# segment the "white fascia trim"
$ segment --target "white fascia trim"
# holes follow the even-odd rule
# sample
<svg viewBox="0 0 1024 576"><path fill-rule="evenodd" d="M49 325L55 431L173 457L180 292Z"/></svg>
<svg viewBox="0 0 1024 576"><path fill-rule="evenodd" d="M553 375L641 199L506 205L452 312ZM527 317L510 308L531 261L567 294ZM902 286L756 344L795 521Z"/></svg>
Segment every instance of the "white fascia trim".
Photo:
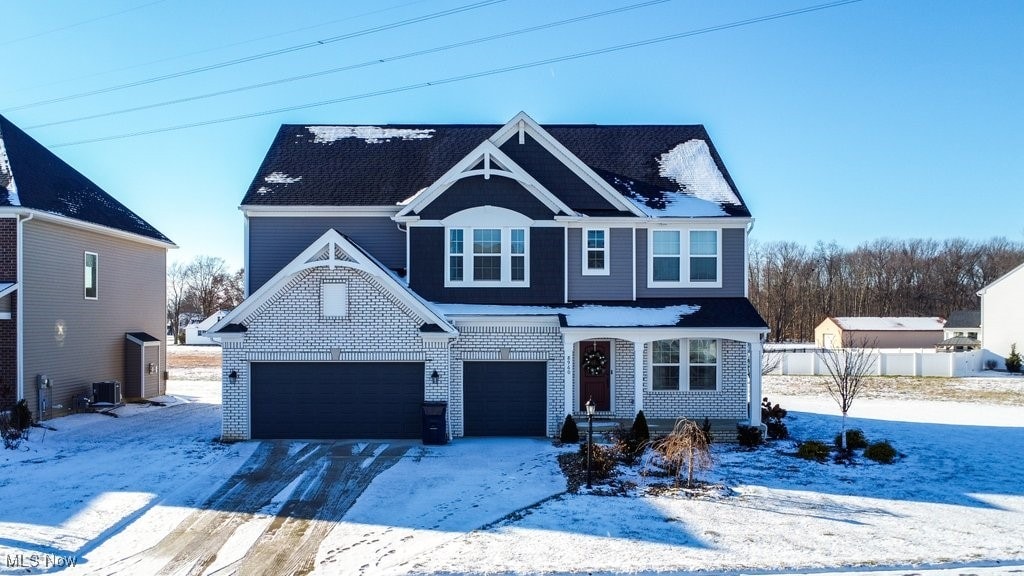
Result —
<svg viewBox="0 0 1024 576"><path fill-rule="evenodd" d="M562 332L567 342L573 342L591 339L605 339L612 338L645 343L657 340L683 338L709 338L733 340L748 343L760 343L762 335L768 333L768 328L690 328L668 327L563 327Z"/></svg>
<svg viewBox="0 0 1024 576"><path fill-rule="evenodd" d="M125 231L96 224L32 209L19 208L15 210L5 212L14 215L31 215L33 219L65 225L136 242L166 249L175 249L179 247L171 241L167 242ZM0 207L0 215L4 215L5 209Z"/></svg>
<svg viewBox="0 0 1024 576"><path fill-rule="evenodd" d="M1024 269L1024 262L1007 273L993 281L978 291L977 294L978 296L982 296L990 289L1004 280L1013 275Z"/></svg>
<svg viewBox="0 0 1024 576"><path fill-rule="evenodd" d="M485 225L471 226L455 225L448 223L448 218L441 220L419 220L418 217L414 220L396 219L396 221L404 223L411 227L421 226L424 227L440 227L449 226L455 228L464 228L468 227L473 228L503 227L510 228L563 228L565 224L555 221L549 221L545 220L537 221L532 221L527 225L514 225L492 226Z"/></svg>
<svg viewBox="0 0 1024 576"><path fill-rule="evenodd" d="M523 129L528 133L549 152L553 155L596 191L612 205L637 215L646 217L642 210L626 199L622 195L553 137L526 113L521 111L493 135L489 140L499 147L503 145L514 136L518 136Z"/></svg>
<svg viewBox="0 0 1024 576"><path fill-rule="evenodd" d="M11 312L0 312L0 320L9 320L13 317L12 316Z"/></svg>
<svg viewBox="0 0 1024 576"><path fill-rule="evenodd" d="M490 315L468 314L449 314L448 317L456 327L467 326L498 326L503 327L514 326L529 326L556 327L561 325L558 314L550 315Z"/></svg>
<svg viewBox="0 0 1024 576"><path fill-rule="evenodd" d="M554 213L561 213L575 216L575 212L544 187L490 141L485 140L426 189L419 194L416 198L397 213L396 217L399 218L417 213L432 202L457 181L464 178L481 176L499 176L511 178L518 182ZM473 166L482 160L485 162L485 170L474 170ZM492 159L505 169L489 167Z"/></svg>
<svg viewBox="0 0 1024 576"><path fill-rule="evenodd" d="M277 206L242 205L238 208L247 217L340 217L344 216L367 217L393 217L401 210L402 206Z"/></svg>
<svg viewBox="0 0 1024 576"><path fill-rule="evenodd" d="M15 282L10 286L0 291L0 299L18 290L19 288L19 283Z"/></svg>
<svg viewBox="0 0 1024 576"><path fill-rule="evenodd" d="M375 278L419 316L426 323L438 324L446 333L457 334L457 330L440 314L434 310L408 288L397 281L380 265L369 257L336 231L332 229L327 231L255 292L208 330L207 337L226 326L244 318L279 292L293 276L304 270L319 267L345 267L359 270ZM339 248L353 260L351 261L336 260L335 255L335 247ZM327 260L312 260L326 246L330 256ZM218 334L218 339L224 335Z"/></svg>

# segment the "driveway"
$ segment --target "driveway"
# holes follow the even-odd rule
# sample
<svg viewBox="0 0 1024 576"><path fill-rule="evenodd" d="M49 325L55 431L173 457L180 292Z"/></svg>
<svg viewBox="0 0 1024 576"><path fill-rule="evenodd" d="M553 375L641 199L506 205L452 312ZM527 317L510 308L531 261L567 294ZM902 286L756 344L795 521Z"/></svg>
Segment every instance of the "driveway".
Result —
<svg viewBox="0 0 1024 576"><path fill-rule="evenodd" d="M391 443L343 441L304 442L284 441L263 441L247 462L204 503L154 546L102 569L102 573L191 574L303 574L312 571L318 547L330 530L344 515L377 474L394 465L413 444L409 441Z"/></svg>

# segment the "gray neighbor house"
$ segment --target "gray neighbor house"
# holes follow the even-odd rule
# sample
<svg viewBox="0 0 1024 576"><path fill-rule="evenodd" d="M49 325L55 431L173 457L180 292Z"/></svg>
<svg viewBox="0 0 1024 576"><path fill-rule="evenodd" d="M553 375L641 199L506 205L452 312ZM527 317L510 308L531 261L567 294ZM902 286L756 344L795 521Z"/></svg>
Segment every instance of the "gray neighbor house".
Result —
<svg viewBox="0 0 1024 576"><path fill-rule="evenodd" d="M24 398L35 419L42 420L67 414L95 382L119 381L124 398L154 397L165 392L166 254L173 242L6 119L0 115L0 409Z"/></svg>
<svg viewBox="0 0 1024 576"><path fill-rule="evenodd" d="M282 125L241 204L245 220L246 299L207 333L223 343L223 438L412 438L420 436L423 401L446 401L448 436L556 436L565 415L582 416L585 402L593 400L600 418L629 420L641 409L649 419L709 418L734 430L738 422L760 425L761 349L767 326L747 298L747 246L752 217L702 125L540 125L522 112L503 125Z"/></svg>

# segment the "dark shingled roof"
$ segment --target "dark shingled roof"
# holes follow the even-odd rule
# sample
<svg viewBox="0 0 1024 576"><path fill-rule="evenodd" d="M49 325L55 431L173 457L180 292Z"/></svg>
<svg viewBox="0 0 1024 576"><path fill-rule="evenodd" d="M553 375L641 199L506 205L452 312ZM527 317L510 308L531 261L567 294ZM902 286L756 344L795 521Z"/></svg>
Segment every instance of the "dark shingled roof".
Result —
<svg viewBox="0 0 1024 576"><path fill-rule="evenodd" d="M125 336L131 337L138 341L143 342L160 342L160 339L153 336L145 332L128 332Z"/></svg>
<svg viewBox="0 0 1024 576"><path fill-rule="evenodd" d="M727 298L689 298L667 299L639 299L635 301L577 301L572 303L571 307L588 306L595 306L633 308L663 308L679 305L697 306L699 310L690 314L680 316L677 322L668 326L688 328L741 328L768 329L767 324L747 298L739 297L729 297Z"/></svg>
<svg viewBox="0 0 1024 576"><path fill-rule="evenodd" d="M0 114L0 138L8 160L10 172L0 161L0 208L13 206L6 191L12 178L15 182L20 206L111 228L170 243L169 239L94 183L51 152L5 118Z"/></svg>
<svg viewBox="0 0 1024 576"><path fill-rule="evenodd" d="M980 328L981 321L980 310L959 310L951 313L950 316L944 325L945 329L958 328Z"/></svg>
<svg viewBox="0 0 1024 576"><path fill-rule="evenodd" d="M375 138L348 137L319 142L307 125L282 125L242 202L254 206L389 206L397 204L430 185L476 147L500 129L503 125L425 125L382 125L378 129L412 131L407 138L401 135ZM705 141L718 168L741 204L723 204L722 209L729 216L750 216L749 212L704 127L700 125L543 125L545 130L623 195L636 197L652 209L665 208L666 192L678 191L679 184L659 175L658 157L682 143L696 139Z"/></svg>

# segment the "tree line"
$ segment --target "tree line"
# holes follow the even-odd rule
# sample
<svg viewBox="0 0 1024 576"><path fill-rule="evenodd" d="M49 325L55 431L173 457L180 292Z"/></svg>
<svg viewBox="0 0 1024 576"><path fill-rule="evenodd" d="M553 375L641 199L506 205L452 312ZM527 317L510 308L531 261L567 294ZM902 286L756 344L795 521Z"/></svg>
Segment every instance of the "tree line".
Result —
<svg viewBox="0 0 1024 576"><path fill-rule="evenodd" d="M1024 244L998 237L982 242L957 238L941 241L926 239L880 239L865 243L853 249L845 249L837 244L819 242L812 249L793 242L751 242L748 266L750 300L769 324L769 341L813 341L815 327L828 316L948 316L952 311L977 309L981 306L977 291L1024 262Z"/></svg>
<svg viewBox="0 0 1024 576"><path fill-rule="evenodd" d="M182 320L189 317L204 319L219 310L230 310L242 303L244 292L244 270L240 269L233 273L229 272L223 259L210 256L198 256L188 263L174 262L167 269L167 313L171 330L177 345L181 336Z"/></svg>

